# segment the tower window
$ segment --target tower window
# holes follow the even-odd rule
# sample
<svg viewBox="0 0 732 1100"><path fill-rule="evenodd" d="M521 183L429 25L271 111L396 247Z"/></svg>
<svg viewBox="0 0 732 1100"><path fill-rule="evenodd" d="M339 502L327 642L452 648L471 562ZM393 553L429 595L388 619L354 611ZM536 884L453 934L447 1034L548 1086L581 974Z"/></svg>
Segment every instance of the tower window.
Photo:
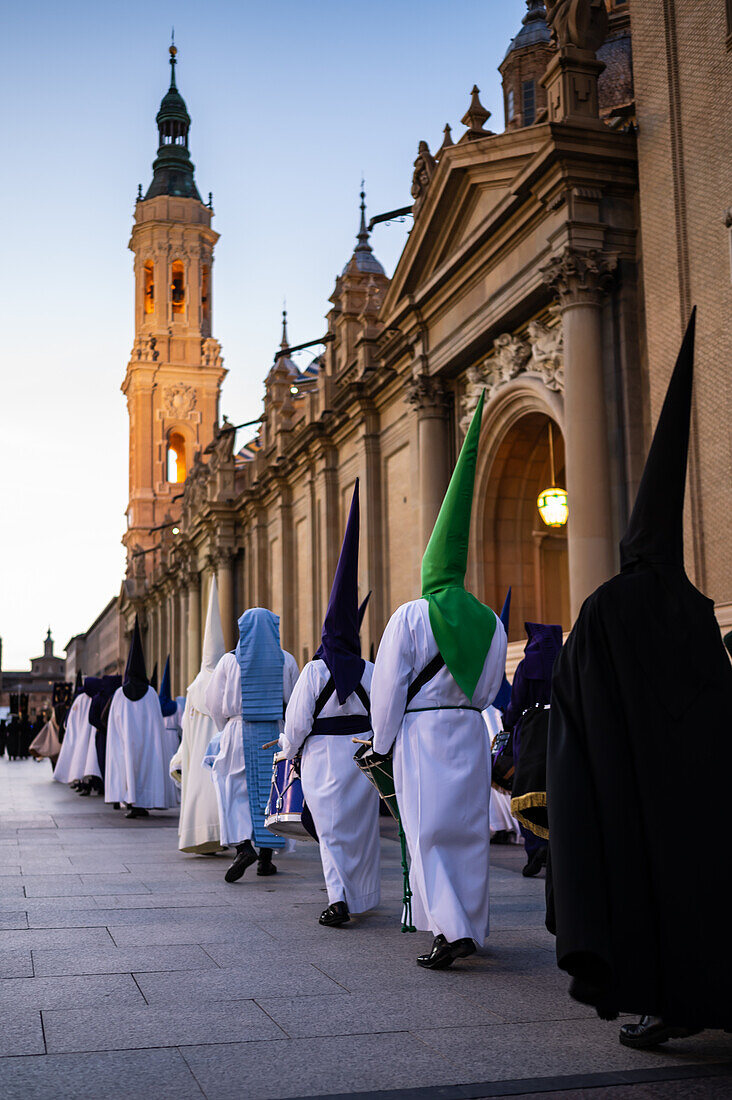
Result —
<svg viewBox="0 0 732 1100"><path fill-rule="evenodd" d="M154 266L152 260L147 260L144 265L144 311L147 315L154 313Z"/></svg>
<svg viewBox="0 0 732 1100"><path fill-rule="evenodd" d="M535 82L532 80L522 82L522 106L523 122L524 126L530 126L534 124L536 117L536 99Z"/></svg>
<svg viewBox="0 0 732 1100"><path fill-rule="evenodd" d="M206 322L210 321L210 264L203 264L201 276L201 310L202 320Z"/></svg>
<svg viewBox="0 0 732 1100"><path fill-rule="evenodd" d="M186 453L185 440L179 432L171 432L168 440L167 457L167 481L171 483L179 483L185 481L186 475Z"/></svg>
<svg viewBox="0 0 732 1100"><path fill-rule="evenodd" d="M515 116L515 96L513 88L508 90L507 97L507 120L508 122L512 121Z"/></svg>
<svg viewBox="0 0 732 1100"><path fill-rule="evenodd" d="M185 311L185 283L184 266L182 261L178 260L173 262L171 272L171 293L172 309L173 315L182 315Z"/></svg>

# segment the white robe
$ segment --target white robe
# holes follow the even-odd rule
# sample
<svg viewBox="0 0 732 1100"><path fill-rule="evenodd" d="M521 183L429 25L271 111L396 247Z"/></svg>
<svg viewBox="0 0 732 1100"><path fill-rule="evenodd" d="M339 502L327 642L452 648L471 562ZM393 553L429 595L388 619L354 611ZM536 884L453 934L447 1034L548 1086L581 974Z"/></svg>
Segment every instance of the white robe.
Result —
<svg viewBox="0 0 732 1100"><path fill-rule="evenodd" d="M166 783L168 787L168 803L170 806L180 804L180 791L174 782L170 770L171 761L178 752L181 741L181 707L176 703L176 712L169 716L162 716L164 728L163 745L166 767Z"/></svg>
<svg viewBox="0 0 732 1100"><path fill-rule="evenodd" d="M114 694L109 712L106 755L105 784L105 802L125 802L141 808L167 809L175 803L170 802L169 792L172 782L168 773L168 761L165 754L164 743L165 734L158 696L151 686L140 700L132 701L125 696L121 686Z"/></svg>
<svg viewBox="0 0 732 1100"><path fill-rule="evenodd" d="M361 913L378 906L380 898L380 877L379 794L353 761L355 746L350 735L309 735L312 728L314 711L318 697L330 678L329 670L321 659L308 662L299 678L287 708L284 731L279 743L289 760L302 748L301 776L304 798L311 812L318 836L321 859L329 903L345 901L350 912ZM335 691L319 715L324 718L342 715L365 715L365 709L355 692L340 706ZM366 661L361 684L370 693L373 665ZM362 733L361 738L368 739L371 733Z"/></svg>
<svg viewBox="0 0 732 1100"><path fill-rule="evenodd" d="M467 698L445 666L414 697L409 708L478 707L472 709L431 709L406 714L408 686L439 652L429 621L428 601L421 599L402 605L392 616L381 640L374 671L371 696L375 751L384 754L394 745L394 774L396 793L411 858L410 876L414 924L420 929L444 935L449 942L468 937L481 946L488 936L489 926L490 787L491 767L489 734L480 711L492 702L502 682L507 638L499 620L473 699Z"/></svg>
<svg viewBox="0 0 732 1100"><path fill-rule="evenodd" d="M99 769L93 773L86 773L87 760L90 738L93 742L96 732L88 720L91 698L83 692L73 701L67 717L66 730L53 777L55 781L66 784L81 779L87 774L99 774ZM96 760L96 750L94 746L94 757Z"/></svg>
<svg viewBox="0 0 732 1100"><path fill-rule="evenodd" d="M203 761L210 768L218 802L221 844L236 845L252 837L252 823L246 777L241 708L241 671L235 652L225 653L219 661L207 687L205 695L206 705L219 732L212 744L212 751ZM283 680L283 696L285 704L289 699L298 677L298 667L294 657L284 650Z"/></svg>
<svg viewBox="0 0 732 1100"><path fill-rule="evenodd" d="M213 669L203 668L188 689L182 720L182 734L180 747L169 763L169 769L172 776L179 771L181 787L181 805L178 834L180 851L195 854L205 854L217 851L221 847L218 803L216 791L209 772L203 765L205 753L210 741L217 735L216 725L205 705L205 690L213 674Z"/></svg>
<svg viewBox="0 0 732 1100"><path fill-rule="evenodd" d="M490 828L492 837L496 832L513 832L513 843L520 843L521 837L518 822L513 816L510 809L511 799L509 794L492 786L490 796ZM483 715L489 734L491 748L495 737L502 729L502 719L499 711L494 706L489 706L484 710Z"/></svg>

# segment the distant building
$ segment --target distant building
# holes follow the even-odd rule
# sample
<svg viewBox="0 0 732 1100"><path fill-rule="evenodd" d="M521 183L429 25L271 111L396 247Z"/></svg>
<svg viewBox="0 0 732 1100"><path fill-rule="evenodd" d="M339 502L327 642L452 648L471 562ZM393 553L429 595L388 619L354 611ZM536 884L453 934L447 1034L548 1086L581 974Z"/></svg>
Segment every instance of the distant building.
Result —
<svg viewBox="0 0 732 1100"><path fill-rule="evenodd" d="M107 674L117 674L123 670L122 654L124 650L124 641L121 635L122 628L118 609L119 597L113 597L85 633L73 636L66 644L66 667L67 679L74 681L79 670L85 676L101 676Z"/></svg>
<svg viewBox="0 0 732 1100"><path fill-rule="evenodd" d="M0 643L0 708L11 705L11 695L28 695L28 714L31 718L39 714L50 705L54 682L66 680L66 663L64 658L54 655L54 641L49 627L44 643L44 655L31 659L31 671L5 670L1 668L2 660L2 647Z"/></svg>

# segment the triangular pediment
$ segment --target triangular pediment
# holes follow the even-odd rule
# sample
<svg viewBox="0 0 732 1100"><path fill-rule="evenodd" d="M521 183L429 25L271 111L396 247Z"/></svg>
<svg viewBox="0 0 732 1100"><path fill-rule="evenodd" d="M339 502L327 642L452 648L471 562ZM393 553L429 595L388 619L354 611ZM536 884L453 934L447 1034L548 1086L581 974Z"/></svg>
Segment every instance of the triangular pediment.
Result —
<svg viewBox="0 0 732 1100"><path fill-rule="evenodd" d="M468 249L515 194L517 180L525 174L526 166L544 144L546 137L544 127L534 127L454 145L443 153L416 214L413 227L395 271L381 311L383 320L398 310L401 299L408 300L417 288L425 288Z"/></svg>

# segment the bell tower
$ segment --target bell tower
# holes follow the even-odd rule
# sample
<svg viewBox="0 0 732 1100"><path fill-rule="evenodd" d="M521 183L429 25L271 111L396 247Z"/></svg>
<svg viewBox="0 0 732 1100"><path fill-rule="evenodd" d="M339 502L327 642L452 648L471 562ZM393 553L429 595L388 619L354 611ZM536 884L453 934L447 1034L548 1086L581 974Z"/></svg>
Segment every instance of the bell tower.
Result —
<svg viewBox="0 0 732 1100"><path fill-rule="evenodd" d="M160 534L151 530L179 512L183 484L196 456L212 441L217 423L220 388L225 374L220 345L212 336L212 278L213 254L218 235L211 227L212 205L203 203L196 186L189 151L190 116L176 84L176 46L170 45L171 82L156 117L159 141L152 181L144 195L139 187L129 248L134 254L135 298L135 340L122 388L127 400L129 419L129 499L124 543L130 557L133 547L148 549L158 543Z"/></svg>

